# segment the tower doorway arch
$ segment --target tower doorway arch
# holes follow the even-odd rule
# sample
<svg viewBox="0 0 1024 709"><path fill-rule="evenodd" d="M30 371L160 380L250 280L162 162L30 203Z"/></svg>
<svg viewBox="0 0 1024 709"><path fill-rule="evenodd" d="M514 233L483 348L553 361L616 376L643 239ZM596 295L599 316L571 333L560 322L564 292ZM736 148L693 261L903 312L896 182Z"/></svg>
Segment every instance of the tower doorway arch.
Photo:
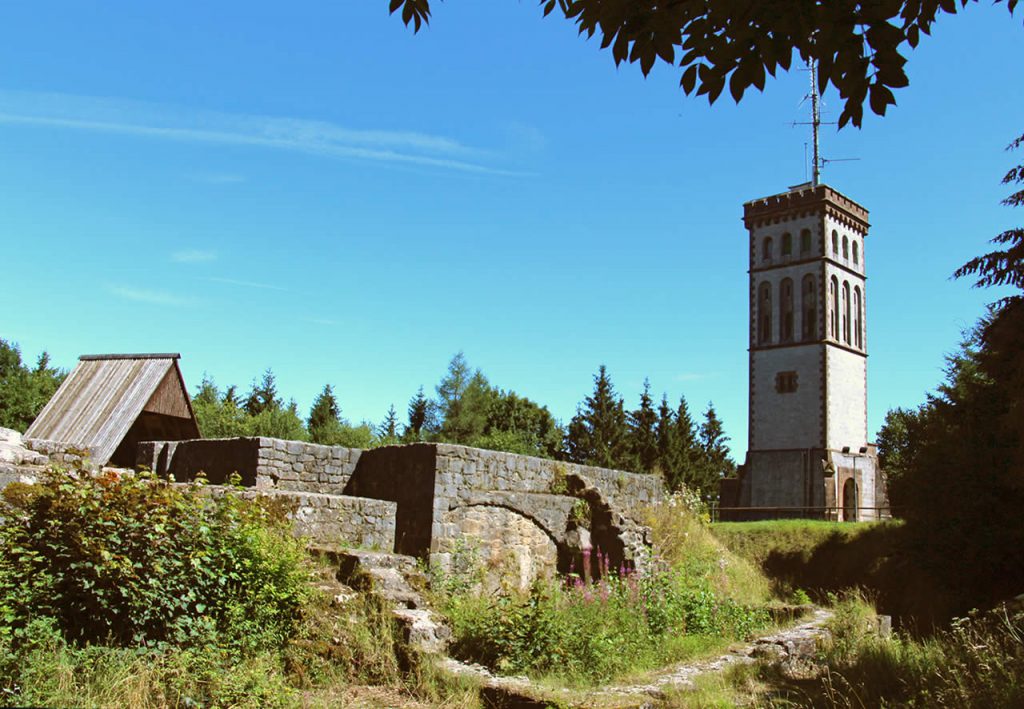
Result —
<svg viewBox="0 0 1024 709"><path fill-rule="evenodd" d="M859 504L857 482L852 478L848 478L844 484L842 501L843 521L857 521Z"/></svg>

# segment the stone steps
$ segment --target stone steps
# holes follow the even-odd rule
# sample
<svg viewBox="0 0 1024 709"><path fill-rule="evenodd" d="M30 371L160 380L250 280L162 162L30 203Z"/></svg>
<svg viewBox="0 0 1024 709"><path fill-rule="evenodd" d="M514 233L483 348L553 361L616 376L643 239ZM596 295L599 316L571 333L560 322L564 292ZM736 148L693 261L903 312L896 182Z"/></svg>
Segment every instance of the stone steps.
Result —
<svg viewBox="0 0 1024 709"><path fill-rule="evenodd" d="M451 632L429 608L422 594L427 586L427 579L414 557L386 552L320 548L312 551L332 561L332 568L336 569L336 580L358 591L373 593L379 596L392 606L392 613L402 629L404 639L412 647L428 653L440 653L446 650Z"/></svg>

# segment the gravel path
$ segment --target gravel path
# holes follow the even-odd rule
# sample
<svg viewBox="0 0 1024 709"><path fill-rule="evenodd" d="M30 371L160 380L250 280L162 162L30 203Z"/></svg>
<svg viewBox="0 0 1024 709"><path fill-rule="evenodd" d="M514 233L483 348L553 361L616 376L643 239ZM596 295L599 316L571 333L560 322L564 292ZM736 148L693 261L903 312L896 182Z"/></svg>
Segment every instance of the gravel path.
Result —
<svg viewBox="0 0 1024 709"><path fill-rule="evenodd" d="M718 657L675 665L658 672L642 683L606 686L586 691L576 691L542 686L523 676L498 676L479 665L470 664L447 658L441 663L442 667L453 674L475 678L484 688L501 692L524 701L533 696L541 702L537 706L543 706L543 699L554 699L572 706L610 706L615 698L664 697L666 690L693 689L695 678L701 675L720 672L733 664L750 664L763 657L779 664L793 663L812 657L816 650L818 639L828 634L825 625L832 616L831 611L816 607L808 619L798 625L761 637ZM633 701L630 706L639 706Z"/></svg>

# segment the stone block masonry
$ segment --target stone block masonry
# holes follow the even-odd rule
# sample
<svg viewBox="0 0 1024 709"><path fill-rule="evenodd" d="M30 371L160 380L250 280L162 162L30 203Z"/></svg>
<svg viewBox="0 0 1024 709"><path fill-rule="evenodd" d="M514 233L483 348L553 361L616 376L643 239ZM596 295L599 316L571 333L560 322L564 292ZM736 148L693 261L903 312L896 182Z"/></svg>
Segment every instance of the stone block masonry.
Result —
<svg viewBox="0 0 1024 709"><path fill-rule="evenodd" d="M179 481L189 481L202 471L212 484L224 484L234 472L254 493L285 496L296 505L295 525L314 540L338 539L408 555L451 569L458 555L469 551L485 564L493 582L503 579L524 589L538 577L580 568L592 547L610 556L613 567L641 565L649 539L640 519L641 507L661 499L661 482L657 477L447 444L422 443L378 448L366 451L265 438L232 439L140 443L137 463ZM386 510L370 503L388 503Z"/></svg>
<svg viewBox="0 0 1024 709"><path fill-rule="evenodd" d="M234 472L241 476L241 484L247 487L327 494L341 494L355 469L362 451L338 446L328 446L262 437L246 438L143 442L138 445L137 465L182 482L191 480L201 471L212 484L224 484Z"/></svg>
<svg viewBox="0 0 1024 709"><path fill-rule="evenodd" d="M395 519L396 505L389 501L316 493L256 489L244 492L244 497L267 496L281 501L286 507L296 535L307 537L315 546L334 547L350 547L388 551L393 549L395 541Z"/></svg>

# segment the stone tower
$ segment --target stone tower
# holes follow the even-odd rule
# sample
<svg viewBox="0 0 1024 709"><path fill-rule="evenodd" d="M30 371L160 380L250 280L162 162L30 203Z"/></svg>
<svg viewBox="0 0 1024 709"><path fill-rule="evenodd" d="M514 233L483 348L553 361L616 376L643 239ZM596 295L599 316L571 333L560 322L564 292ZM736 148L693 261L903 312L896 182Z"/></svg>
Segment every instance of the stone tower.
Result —
<svg viewBox="0 0 1024 709"><path fill-rule="evenodd" d="M867 441L865 281L865 242L869 226L867 210L827 185L807 183L780 194L744 203L744 223L749 233L749 428L748 451L735 501L742 507L775 508L752 516L824 516L835 519L863 519L875 517L876 495L877 461L874 446Z"/></svg>

